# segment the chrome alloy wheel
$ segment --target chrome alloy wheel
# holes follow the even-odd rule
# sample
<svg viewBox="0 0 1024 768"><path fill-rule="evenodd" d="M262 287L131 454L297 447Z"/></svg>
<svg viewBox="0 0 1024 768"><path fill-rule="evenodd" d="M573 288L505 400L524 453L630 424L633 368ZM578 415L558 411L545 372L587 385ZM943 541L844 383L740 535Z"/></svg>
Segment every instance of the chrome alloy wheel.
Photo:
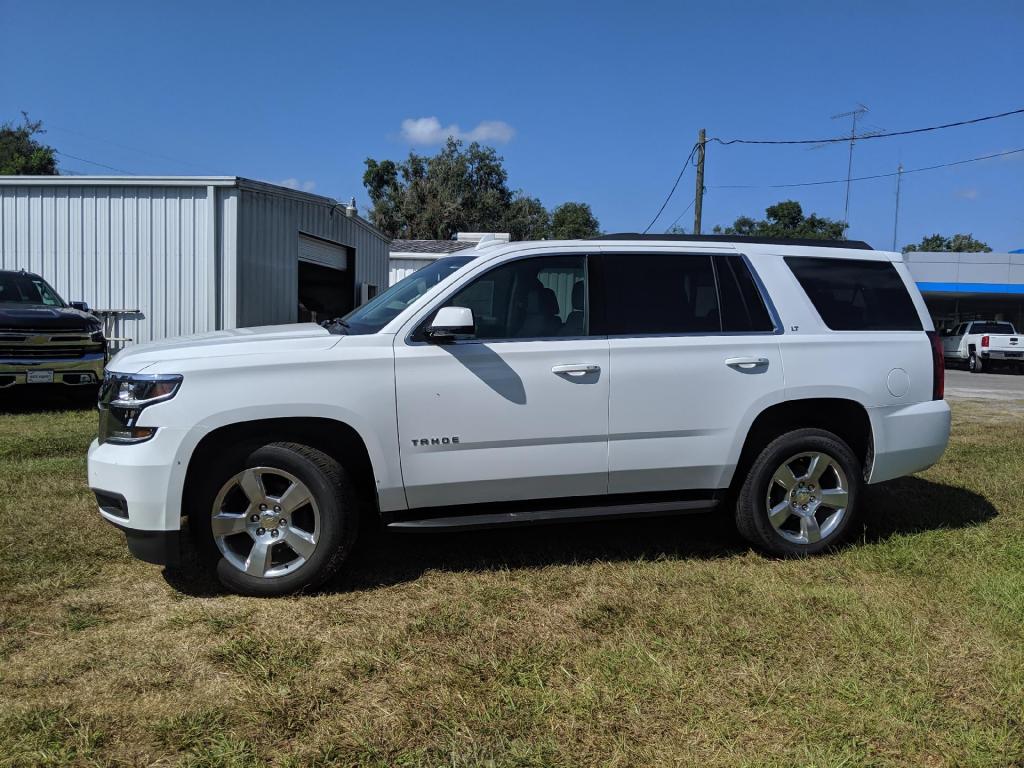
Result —
<svg viewBox="0 0 1024 768"><path fill-rule="evenodd" d="M284 470L270 467L251 467L238 473L223 485L214 502L211 523L214 540L225 559L238 570L257 578L275 578L291 573L308 561L315 551L320 533L320 512L311 492L301 480Z"/></svg>
<svg viewBox="0 0 1024 768"><path fill-rule="evenodd" d="M793 456L781 464L772 477L765 499L769 520L776 531L787 541L797 544L813 544L830 535L840 524L846 515L849 502L849 487L845 473L839 463L825 453L817 452L804 452Z"/></svg>

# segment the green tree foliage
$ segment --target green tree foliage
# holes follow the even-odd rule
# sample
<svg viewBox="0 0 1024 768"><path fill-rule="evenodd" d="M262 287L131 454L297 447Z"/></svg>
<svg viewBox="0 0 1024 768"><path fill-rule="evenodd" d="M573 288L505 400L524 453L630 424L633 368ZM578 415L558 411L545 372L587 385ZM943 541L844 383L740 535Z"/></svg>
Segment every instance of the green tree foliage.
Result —
<svg viewBox="0 0 1024 768"><path fill-rule="evenodd" d="M598 223L586 204L566 203L549 213L537 198L510 189L502 158L493 149L474 142L466 146L457 139L449 138L446 144L435 156L424 156L412 153L403 161L366 159L363 181L372 203L370 221L391 238L430 239L450 239L457 231L508 231L513 240L542 239L552 237L555 230L554 215L559 215L559 232L584 232L586 237L597 232Z"/></svg>
<svg viewBox="0 0 1024 768"><path fill-rule="evenodd" d="M551 227L551 215L538 199L519 195L515 197L509 206L500 229L509 232L512 240L544 239L550 237Z"/></svg>
<svg viewBox="0 0 1024 768"><path fill-rule="evenodd" d="M0 175L57 175L58 171L54 149L39 142L34 136L45 133L42 127L42 121L31 121L26 113L22 111L23 121L19 126L7 121L0 126Z"/></svg>
<svg viewBox="0 0 1024 768"><path fill-rule="evenodd" d="M599 222L593 214L589 205L585 203L567 202L554 208L551 215L551 238L556 239L582 239L596 236L600 233Z"/></svg>
<svg viewBox="0 0 1024 768"><path fill-rule="evenodd" d="M840 240L845 239L845 223L816 215L804 216L801 205L797 201L787 200L766 208L765 219L757 220L744 216L737 218L733 225L723 228L717 225L713 231L720 234L781 238Z"/></svg>
<svg viewBox="0 0 1024 768"><path fill-rule="evenodd" d="M937 233L923 238L920 243L907 245L902 249L904 253L920 251L929 252L989 252L993 250L985 243L973 238L972 234L962 234L958 233L948 238Z"/></svg>

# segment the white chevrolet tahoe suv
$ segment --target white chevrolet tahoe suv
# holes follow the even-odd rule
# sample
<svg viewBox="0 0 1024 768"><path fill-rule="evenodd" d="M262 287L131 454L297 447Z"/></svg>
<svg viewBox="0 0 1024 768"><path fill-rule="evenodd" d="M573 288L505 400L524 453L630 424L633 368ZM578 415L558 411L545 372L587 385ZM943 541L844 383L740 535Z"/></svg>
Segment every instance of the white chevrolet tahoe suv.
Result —
<svg viewBox="0 0 1024 768"><path fill-rule="evenodd" d="M942 346L900 254L874 251L861 242L819 243L716 237L614 235L593 240L504 243L436 261L326 328L311 324L232 330L125 350L110 363L100 398L99 439L89 448L88 477L103 517L126 532L130 550L143 560L174 566L184 545L206 556L228 589L252 595L277 595L322 584L351 554L360 527L372 523L411 532L720 509L755 547L778 556L813 554L834 546L853 530L865 486L925 469L939 459L948 441L951 414L943 396Z"/></svg>

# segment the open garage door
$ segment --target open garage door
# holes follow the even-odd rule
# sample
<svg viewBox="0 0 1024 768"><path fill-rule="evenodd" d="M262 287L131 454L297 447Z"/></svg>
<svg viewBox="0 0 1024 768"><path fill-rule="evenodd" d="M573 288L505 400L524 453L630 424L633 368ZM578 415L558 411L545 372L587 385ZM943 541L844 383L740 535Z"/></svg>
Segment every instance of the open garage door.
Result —
<svg viewBox="0 0 1024 768"><path fill-rule="evenodd" d="M339 244L300 233L298 253L298 322L320 322L347 314L354 306L354 286L350 249Z"/></svg>
<svg viewBox="0 0 1024 768"><path fill-rule="evenodd" d="M300 261L316 264L338 270L349 270L348 255L348 248L342 245L311 236L299 234L299 242L298 257Z"/></svg>

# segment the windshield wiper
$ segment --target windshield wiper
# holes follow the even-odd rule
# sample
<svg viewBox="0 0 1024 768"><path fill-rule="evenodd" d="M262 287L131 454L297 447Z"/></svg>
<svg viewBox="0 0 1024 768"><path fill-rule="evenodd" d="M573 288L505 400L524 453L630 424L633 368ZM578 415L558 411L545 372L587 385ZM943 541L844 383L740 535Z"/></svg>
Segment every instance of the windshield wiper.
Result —
<svg viewBox="0 0 1024 768"><path fill-rule="evenodd" d="M337 317L329 320L324 321L320 324L332 334L341 335L348 335L351 326L341 317Z"/></svg>

